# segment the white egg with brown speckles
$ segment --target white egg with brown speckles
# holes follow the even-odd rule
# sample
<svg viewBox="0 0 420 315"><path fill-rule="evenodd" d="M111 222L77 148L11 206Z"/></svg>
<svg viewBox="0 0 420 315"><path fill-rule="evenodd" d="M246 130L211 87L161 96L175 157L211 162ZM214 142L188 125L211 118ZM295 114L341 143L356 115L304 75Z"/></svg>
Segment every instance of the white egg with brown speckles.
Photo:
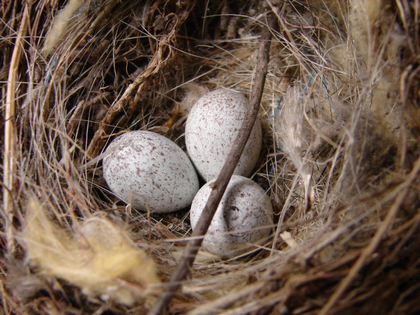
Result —
<svg viewBox="0 0 420 315"><path fill-rule="evenodd" d="M271 233L273 224L273 209L269 198L261 187L252 180L242 176L234 175L230 181L223 197L216 211L202 244L203 248L210 252L220 256L222 258L229 258L247 251L253 248L253 244L258 244L266 240ZM211 192L214 179L203 186L196 195L192 203L190 213L190 217L192 229L194 230Z"/></svg>
<svg viewBox="0 0 420 315"><path fill-rule="evenodd" d="M186 123L185 138L188 153L201 177L207 181L217 177L224 164L242 125L248 107L248 103L245 97L241 93L221 89L207 93L201 97L193 107L190 112ZM259 120L257 119L243 153L234 172L235 175L249 176L254 168L259 156L262 144L262 135L261 126Z"/></svg>
<svg viewBox="0 0 420 315"><path fill-rule="evenodd" d="M105 157L103 161L103 176L112 192L125 202L130 203L137 209L145 211L149 208L151 212L164 213L175 211L189 206L199 188L198 176L190 160L178 145L161 135L147 131L130 131L114 139L105 152Z"/></svg>

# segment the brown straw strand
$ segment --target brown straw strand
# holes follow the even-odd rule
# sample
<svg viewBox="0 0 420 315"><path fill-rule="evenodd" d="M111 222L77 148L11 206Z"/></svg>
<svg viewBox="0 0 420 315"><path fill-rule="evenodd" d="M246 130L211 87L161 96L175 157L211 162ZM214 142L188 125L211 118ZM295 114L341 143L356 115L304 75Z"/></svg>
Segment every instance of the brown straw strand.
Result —
<svg viewBox="0 0 420 315"><path fill-rule="evenodd" d="M340 282L336 289L327 302L319 312L320 315L324 315L329 314L332 308L337 302L365 264L366 261L378 247L380 242L388 230L395 220L396 215L407 195L411 185L417 178L420 171L420 157L416 162L406 181L401 184L399 188L400 191L390 209L384 220L380 225L374 236L366 247L362 251L360 256L344 278Z"/></svg>
<svg viewBox="0 0 420 315"><path fill-rule="evenodd" d="M11 60L8 78L5 111L4 140L3 187L3 204L4 218L7 231L8 252L10 254L14 252L15 247L13 235L14 199L12 194L15 180L16 160L15 150L16 140L15 113L16 115L16 85L18 77L18 69L22 51L24 36L26 31L29 12L29 5L26 4L21 20L21 24L17 36Z"/></svg>

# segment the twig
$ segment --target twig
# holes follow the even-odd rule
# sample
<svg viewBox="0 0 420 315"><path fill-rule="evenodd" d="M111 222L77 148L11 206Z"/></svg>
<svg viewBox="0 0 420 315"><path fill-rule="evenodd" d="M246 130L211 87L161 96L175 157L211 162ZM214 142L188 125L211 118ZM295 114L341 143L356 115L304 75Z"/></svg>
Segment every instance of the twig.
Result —
<svg viewBox="0 0 420 315"><path fill-rule="evenodd" d="M321 315L329 314L331 309L351 283L357 275L367 260L377 248L381 240L391 225L393 223L397 213L405 199L411 185L417 178L418 174L420 171L420 157L416 162L411 172L408 176L407 180L402 183L399 187L400 191L383 222L381 224L369 244L363 250L359 258L349 271L346 276L339 284L333 295L331 295L328 301L324 306L319 313Z"/></svg>
<svg viewBox="0 0 420 315"><path fill-rule="evenodd" d="M20 26L14 47L8 76L7 89L5 112L4 141L3 184L3 210L5 213L5 220L8 246L8 253L10 254L14 252L13 224L14 208L13 204L14 200L13 195L13 190L16 165L15 146L16 140L15 136L16 132L15 123L15 115L16 111L15 107L16 93L16 83L18 75L18 68L22 52L23 38L27 27L27 23L29 12L29 5L26 3L22 17Z"/></svg>
<svg viewBox="0 0 420 315"><path fill-rule="evenodd" d="M264 86L269 58L270 43L271 37L271 28L275 21L273 16L270 16L268 27L263 27L258 54L258 61L255 70L255 79L249 107L238 135L220 173L213 185L210 195L190 240L184 250L178 265L166 287L166 291L162 294L152 309L150 310L149 315L157 315L162 314L175 293L181 286L181 281L186 278L194 261L198 251L220 201L224 193L237 164L241 156L257 117Z"/></svg>

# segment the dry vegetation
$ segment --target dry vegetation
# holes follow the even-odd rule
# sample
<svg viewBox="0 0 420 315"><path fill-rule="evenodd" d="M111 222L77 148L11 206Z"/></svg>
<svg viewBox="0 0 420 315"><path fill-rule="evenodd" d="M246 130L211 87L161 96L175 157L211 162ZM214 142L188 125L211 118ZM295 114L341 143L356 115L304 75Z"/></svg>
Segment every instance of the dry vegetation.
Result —
<svg viewBox="0 0 420 315"><path fill-rule="evenodd" d="M255 76L256 52L262 27L266 26L268 13L275 15L268 72L259 114L264 128L264 151L253 177L268 193L277 213L271 239L252 253L225 262L200 252L189 277L167 308L170 314L411 314L420 313L420 220L419 205L420 73L419 2L415 0L329 0L205 1L195 4L191 1L44 0L6 1L0 3L0 80L3 195L1 213L1 303L5 314L75 314L144 314L154 304L163 284L168 281L190 233L188 209L168 215L148 215L131 208L112 196L101 175L101 155L110 139L128 130L147 129L163 134L183 147L183 128L190 105L206 91L221 87L239 90L249 98Z"/></svg>

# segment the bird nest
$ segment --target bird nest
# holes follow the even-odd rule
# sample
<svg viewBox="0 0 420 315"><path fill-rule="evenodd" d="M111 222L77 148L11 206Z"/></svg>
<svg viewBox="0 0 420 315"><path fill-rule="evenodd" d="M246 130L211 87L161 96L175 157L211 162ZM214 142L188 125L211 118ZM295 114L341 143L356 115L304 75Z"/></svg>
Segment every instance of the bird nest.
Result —
<svg viewBox="0 0 420 315"><path fill-rule="evenodd" d="M258 114L263 126L263 150L252 177L267 193L275 210L273 232L267 243L254 245L250 253L224 260L200 250L187 276L164 309L170 314L334 314L338 313L409 314L419 313L420 276L419 183L420 94L418 90L420 75L419 7L417 1L389 0L246 1L198 2L178 0L142 1L92 0L46 1L3 1L1 5L0 74L2 121L3 201L1 223L1 302L5 313L52 314L144 314L160 302L191 234L188 209L168 214L144 213L119 200L108 188L102 176L102 159L109 141L129 130L150 130L168 137L184 149L184 128L189 109L202 94L217 88L235 89L250 99L258 74L260 32L269 26L271 39L268 68Z"/></svg>

